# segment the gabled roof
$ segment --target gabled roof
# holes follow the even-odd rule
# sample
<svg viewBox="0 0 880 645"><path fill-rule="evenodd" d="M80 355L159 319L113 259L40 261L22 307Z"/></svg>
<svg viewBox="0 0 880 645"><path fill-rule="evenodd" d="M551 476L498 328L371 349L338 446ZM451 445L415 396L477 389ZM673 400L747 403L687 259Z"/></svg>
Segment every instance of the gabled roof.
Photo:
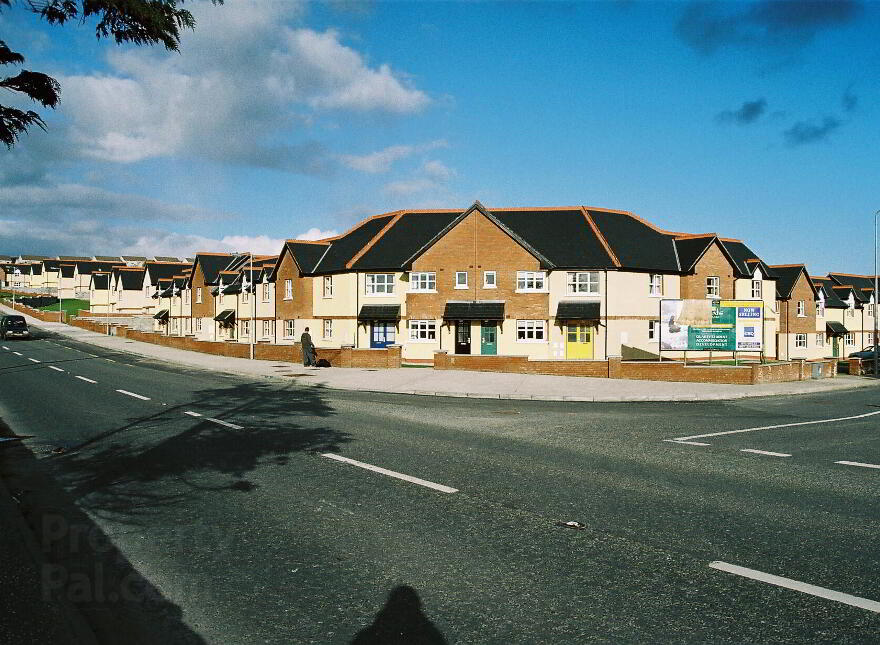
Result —
<svg viewBox="0 0 880 645"><path fill-rule="evenodd" d="M833 283L840 285L851 285L865 297L865 301L869 301L874 290L874 276L866 275L849 274L841 273L829 273L828 276Z"/></svg>
<svg viewBox="0 0 880 645"><path fill-rule="evenodd" d="M776 290L777 298L783 300L787 300L791 298L792 292L796 284L799 277L803 275L814 295L818 296L817 290L806 269L805 265L801 264L792 264L788 265L773 265L769 266L776 278Z"/></svg>
<svg viewBox="0 0 880 645"><path fill-rule="evenodd" d="M821 289L824 296L826 308L836 308L843 309L847 308L847 305L833 289L834 283L828 278L813 277L812 279L815 286Z"/></svg>
<svg viewBox="0 0 880 645"><path fill-rule="evenodd" d="M191 267L190 265L177 262L163 262L147 261L144 267L149 278L151 284L156 284L157 280L164 277L172 277Z"/></svg>
<svg viewBox="0 0 880 645"><path fill-rule="evenodd" d="M142 262L147 260L147 258L143 256L122 256L122 259L126 261L140 261Z"/></svg>
<svg viewBox="0 0 880 645"><path fill-rule="evenodd" d="M312 272L329 273L345 271L347 263L376 236L395 215L391 214L385 214L367 219L349 231L333 240L315 267Z"/></svg>
<svg viewBox="0 0 880 645"><path fill-rule="evenodd" d="M130 268L120 268L118 271L118 278L121 282L123 290L141 290L143 286L143 280L145 269L138 267L132 267Z"/></svg>
<svg viewBox="0 0 880 645"><path fill-rule="evenodd" d="M73 278L76 266L73 264L60 264L60 273L61 277L66 278Z"/></svg>
<svg viewBox="0 0 880 645"><path fill-rule="evenodd" d="M179 263L183 261L180 258L171 256L154 256L154 260L158 262L170 262Z"/></svg>
<svg viewBox="0 0 880 645"><path fill-rule="evenodd" d="M863 302L867 302L868 298L852 285L848 284L846 285L832 285L832 289L838 296L841 300L845 302L849 299L851 294L855 304L858 305Z"/></svg>
<svg viewBox="0 0 880 645"><path fill-rule="evenodd" d="M754 273L756 268L760 268L764 278L774 279L774 274L770 268L745 244L742 241L719 238L720 243L733 263L737 273L736 277L741 278L750 278Z"/></svg>
<svg viewBox="0 0 880 645"><path fill-rule="evenodd" d="M79 256L58 256L58 259L64 261L88 261L92 259L91 257Z"/></svg>
<svg viewBox="0 0 880 645"><path fill-rule="evenodd" d="M95 261L107 261L118 262L122 260L120 256L94 256Z"/></svg>
<svg viewBox="0 0 880 645"><path fill-rule="evenodd" d="M90 274L96 271L110 271L112 268L123 265L119 259L115 261L79 261L75 262L77 270L80 274Z"/></svg>
<svg viewBox="0 0 880 645"><path fill-rule="evenodd" d="M58 271L59 265L60 267L61 261L59 260L53 260L43 260L42 263L44 270L49 271Z"/></svg>
<svg viewBox="0 0 880 645"><path fill-rule="evenodd" d="M19 257L23 260L40 261L45 260L51 258L49 256L39 255L22 255Z"/></svg>
<svg viewBox="0 0 880 645"><path fill-rule="evenodd" d="M410 211L399 213L388 221L388 226L373 238L370 245L360 250L351 267L355 270L401 269L406 261L460 215L461 211Z"/></svg>
<svg viewBox="0 0 880 645"><path fill-rule="evenodd" d="M30 271L31 275L42 275L42 264L34 264L30 265Z"/></svg>
<svg viewBox="0 0 880 645"><path fill-rule="evenodd" d="M713 243L717 240L717 236L713 233L709 234L678 237L674 239L674 243L678 256L679 263L682 271L691 271Z"/></svg>
<svg viewBox="0 0 880 645"><path fill-rule="evenodd" d="M233 254L209 253L197 253L192 266L193 276L195 273L195 266L200 264L206 285L212 285L217 283L218 278L220 271L224 270L236 261L237 255Z"/></svg>
<svg viewBox="0 0 880 645"><path fill-rule="evenodd" d="M91 274L90 283L92 289L99 290L105 290L109 288L109 284L110 274L106 272L94 272Z"/></svg>
<svg viewBox="0 0 880 645"><path fill-rule="evenodd" d="M621 268L629 269L654 270L666 272L677 272L681 271L675 248L674 235L660 230L628 212L622 211L613 211L587 207L588 212L619 261Z"/></svg>

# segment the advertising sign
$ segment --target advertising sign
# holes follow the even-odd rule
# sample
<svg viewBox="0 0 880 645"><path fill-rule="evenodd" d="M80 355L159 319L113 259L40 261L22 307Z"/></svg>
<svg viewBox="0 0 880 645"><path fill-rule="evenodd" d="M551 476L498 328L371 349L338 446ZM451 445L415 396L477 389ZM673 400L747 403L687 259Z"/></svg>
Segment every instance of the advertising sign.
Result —
<svg viewBox="0 0 880 645"><path fill-rule="evenodd" d="M706 299L676 300L665 299L660 301L660 349L686 351L746 351L759 352L763 350L763 302L759 301Z"/></svg>

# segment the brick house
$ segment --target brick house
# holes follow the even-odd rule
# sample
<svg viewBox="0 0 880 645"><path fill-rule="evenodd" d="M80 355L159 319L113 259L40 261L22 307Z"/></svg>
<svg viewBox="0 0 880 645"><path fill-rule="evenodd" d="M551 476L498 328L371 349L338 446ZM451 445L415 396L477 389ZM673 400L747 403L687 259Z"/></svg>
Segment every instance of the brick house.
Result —
<svg viewBox="0 0 880 645"><path fill-rule="evenodd" d="M834 289L850 289L853 295L853 300L858 302L857 308L860 314L850 330L854 335L854 340L856 351L873 344L874 320L876 313L876 300L874 292L874 276L839 273L829 273L828 278L836 285Z"/></svg>
<svg viewBox="0 0 880 645"><path fill-rule="evenodd" d="M788 360L796 358L815 359L823 358L832 351L835 330L826 328L826 304L825 295L815 285L804 264L790 264L788 265L772 265L771 269L776 274L777 306L779 321L777 339L777 357L783 360Z"/></svg>

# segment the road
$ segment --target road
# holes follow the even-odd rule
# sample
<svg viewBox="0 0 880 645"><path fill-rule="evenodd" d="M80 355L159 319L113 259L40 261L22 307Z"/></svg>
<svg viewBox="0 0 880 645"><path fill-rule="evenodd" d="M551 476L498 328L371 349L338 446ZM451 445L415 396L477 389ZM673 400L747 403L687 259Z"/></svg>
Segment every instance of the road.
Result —
<svg viewBox="0 0 880 645"><path fill-rule="evenodd" d="M719 403L568 403L501 401L356 393L191 371L121 353L113 354L57 336L0 344L0 417L23 436L34 458L7 467L33 470L34 506L49 507L37 530L61 566L48 583L79 605L106 642L157 643L350 643L391 642L383 628L419 630L422 636L399 642L504 643L641 642L876 642L880 636L880 498L880 410L880 394L875 389ZM328 455L393 472L379 472Z"/></svg>

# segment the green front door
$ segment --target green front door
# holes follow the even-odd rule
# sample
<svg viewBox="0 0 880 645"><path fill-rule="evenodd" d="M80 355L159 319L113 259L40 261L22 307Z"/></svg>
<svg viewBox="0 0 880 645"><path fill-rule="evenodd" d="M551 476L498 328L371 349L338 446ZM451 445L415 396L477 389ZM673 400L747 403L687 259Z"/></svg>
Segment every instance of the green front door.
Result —
<svg viewBox="0 0 880 645"><path fill-rule="evenodd" d="M481 326L481 355L497 355L497 327L495 323L484 321Z"/></svg>
<svg viewBox="0 0 880 645"><path fill-rule="evenodd" d="M833 357L836 357L835 358L839 356L839 348L838 344L839 338L838 336L834 336L833 338L832 336Z"/></svg>

